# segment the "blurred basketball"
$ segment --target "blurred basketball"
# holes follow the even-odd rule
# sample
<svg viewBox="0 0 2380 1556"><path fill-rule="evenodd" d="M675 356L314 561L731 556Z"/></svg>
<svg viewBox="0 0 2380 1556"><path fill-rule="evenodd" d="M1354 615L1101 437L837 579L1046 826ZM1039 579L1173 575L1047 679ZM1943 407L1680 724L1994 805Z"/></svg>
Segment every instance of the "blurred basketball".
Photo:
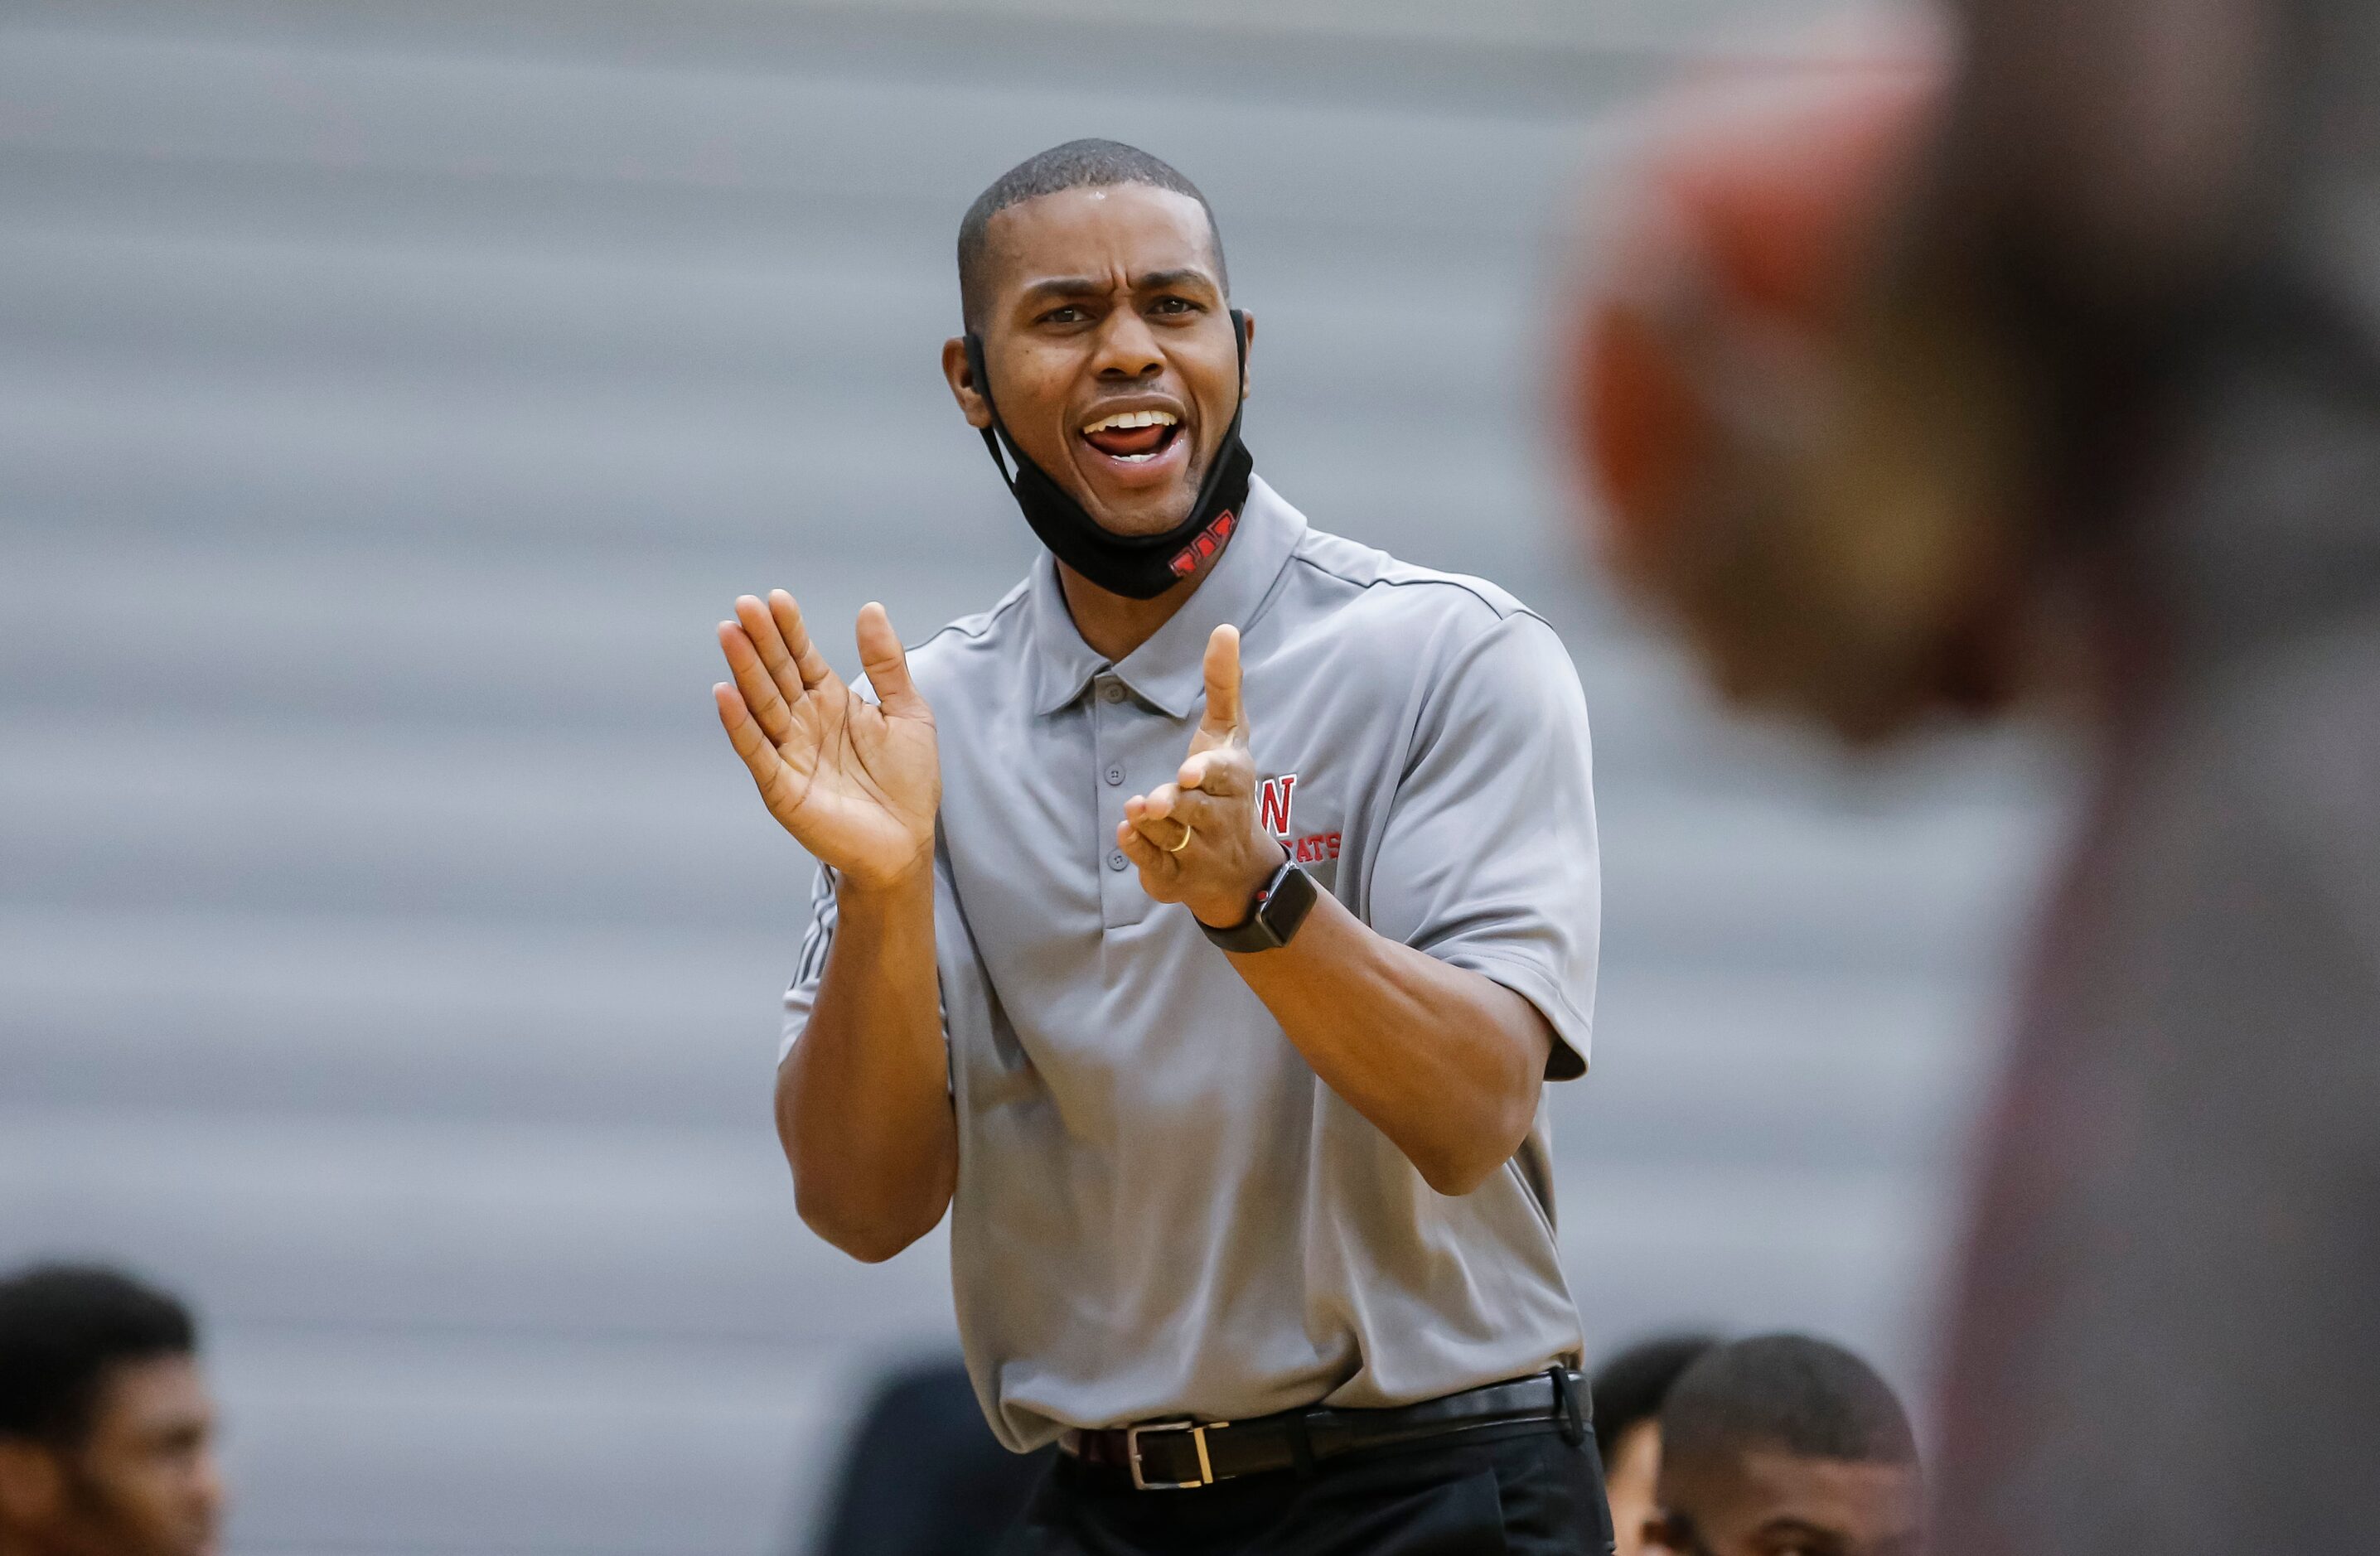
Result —
<svg viewBox="0 0 2380 1556"><path fill-rule="evenodd" d="M1618 190L1603 202L1568 390L1576 451L1594 492L1600 550L1621 578L1682 626L1719 690L1732 700L1814 717L1855 740L1884 736L1936 711L1985 712L2019 692L2030 653L2026 397L2018 369L1956 308L1914 304L1894 243L1917 195L1947 78L1933 54L1924 52L1730 76L1676 97L1650 120L1621 162Z"/></svg>
<svg viewBox="0 0 2380 1556"><path fill-rule="evenodd" d="M1941 71L1919 58L1735 76L1686 91L1658 115L1621 170L1621 190L1600 232L1573 386L1581 453L1606 517L1605 551L1624 574L1644 575L1679 537L1668 533L1729 437L1790 438L1811 407L1796 403L1810 368L1842 324L1888 229L1894 199L1904 186L1940 88Z"/></svg>

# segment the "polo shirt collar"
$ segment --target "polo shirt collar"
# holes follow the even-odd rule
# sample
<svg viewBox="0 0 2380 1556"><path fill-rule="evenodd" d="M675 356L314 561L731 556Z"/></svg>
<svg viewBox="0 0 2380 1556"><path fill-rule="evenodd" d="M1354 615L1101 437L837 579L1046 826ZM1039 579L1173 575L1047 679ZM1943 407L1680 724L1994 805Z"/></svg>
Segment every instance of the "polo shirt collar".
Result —
<svg viewBox="0 0 2380 1556"><path fill-rule="evenodd" d="M1305 520L1259 478L1252 478L1239 528L1222 555L1189 599L1150 638L1112 666L1083 640L1066 606L1054 559L1046 555L1038 560L1029 582L1035 650L1036 711L1045 715L1065 707L1081 696L1095 676L1111 670L1138 699L1177 719L1185 716L1203 696L1203 654L1213 628L1229 622L1245 631L1305 532Z"/></svg>

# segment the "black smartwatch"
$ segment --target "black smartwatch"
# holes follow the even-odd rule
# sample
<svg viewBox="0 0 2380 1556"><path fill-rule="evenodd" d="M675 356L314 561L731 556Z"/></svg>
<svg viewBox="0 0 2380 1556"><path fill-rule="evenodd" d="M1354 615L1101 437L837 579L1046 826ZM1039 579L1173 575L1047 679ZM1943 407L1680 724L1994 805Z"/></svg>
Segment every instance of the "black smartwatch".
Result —
<svg viewBox="0 0 2380 1556"><path fill-rule="evenodd" d="M1315 904L1318 890L1309 876L1293 861L1285 860L1256 894L1247 918L1233 927L1219 929L1196 919L1207 939L1229 953L1253 953L1277 949L1288 944Z"/></svg>

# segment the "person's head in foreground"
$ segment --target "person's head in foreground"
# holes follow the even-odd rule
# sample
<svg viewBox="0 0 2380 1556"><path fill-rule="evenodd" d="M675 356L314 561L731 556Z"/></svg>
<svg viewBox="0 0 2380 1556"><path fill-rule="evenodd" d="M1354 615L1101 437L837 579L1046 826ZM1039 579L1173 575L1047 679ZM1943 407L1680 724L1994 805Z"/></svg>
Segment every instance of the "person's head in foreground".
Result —
<svg viewBox="0 0 2380 1556"><path fill-rule="evenodd" d="M1684 1370L1718 1343L1714 1336L1695 1334L1659 1336L1633 1344L1609 1357L1595 1373L1590 1387L1597 1447L1603 1464L1615 1538L1615 1556L1639 1556L1645 1522L1654 1513L1660 1450L1658 1416L1669 1391Z"/></svg>
<svg viewBox="0 0 2380 1556"><path fill-rule="evenodd" d="M105 1269L55 1265L30 1269L0 1280L0 1556L201 1556L215 1550L224 1494L212 1451L213 1414L197 1363L195 1325L177 1300Z"/></svg>
<svg viewBox="0 0 2380 1556"><path fill-rule="evenodd" d="M1915 1556L1921 1542L1922 1491L1915 1441L1906 1416L1888 1384L1864 1361L1839 1346L1801 1335L1770 1335L1735 1342L1711 1350L1676 1380L1660 1411L1659 1511L1645 1528L1646 1548L1688 1556Z"/></svg>

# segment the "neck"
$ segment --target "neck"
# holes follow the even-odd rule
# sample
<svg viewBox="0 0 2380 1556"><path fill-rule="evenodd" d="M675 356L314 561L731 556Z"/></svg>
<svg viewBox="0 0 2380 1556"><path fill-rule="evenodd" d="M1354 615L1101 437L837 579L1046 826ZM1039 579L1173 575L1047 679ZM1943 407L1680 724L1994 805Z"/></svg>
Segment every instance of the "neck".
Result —
<svg viewBox="0 0 2380 1556"><path fill-rule="evenodd" d="M1120 595L1095 585L1062 561L1056 563L1063 596L1077 632L1091 649L1111 663L1120 662L1153 636L1193 595L1223 553L1220 551L1196 571L1156 597L1141 600Z"/></svg>

